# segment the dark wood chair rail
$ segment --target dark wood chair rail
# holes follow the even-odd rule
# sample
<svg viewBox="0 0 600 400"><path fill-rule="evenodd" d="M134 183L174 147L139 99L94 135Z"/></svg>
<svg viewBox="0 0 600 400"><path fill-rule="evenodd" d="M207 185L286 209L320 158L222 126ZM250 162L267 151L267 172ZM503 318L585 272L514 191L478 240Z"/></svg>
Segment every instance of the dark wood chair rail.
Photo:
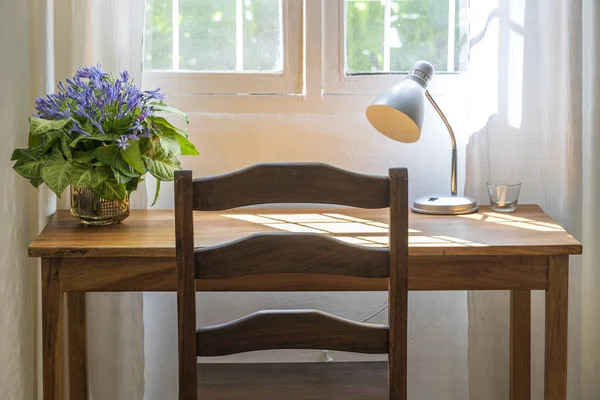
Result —
<svg viewBox="0 0 600 400"><path fill-rule="evenodd" d="M382 325L361 323L337 317L330 314L315 310L269 310L257 312L237 320L220 325L203 327L197 330L197 356L220 356L251 351L275 349L310 349L333 350L371 354L388 354L389 327Z"/></svg>
<svg viewBox="0 0 600 400"><path fill-rule="evenodd" d="M344 205L362 208L384 208L389 206L389 179L385 177L378 177L359 174L343 170L321 163L285 163L283 164L259 164L231 173L214 177L195 179L193 185L193 207L197 210L213 211L222 210L257 204L284 203L314 203Z"/></svg>
<svg viewBox="0 0 600 400"><path fill-rule="evenodd" d="M368 278L388 278L390 258L388 249L362 247L350 244L319 234L303 234L273 233L271 234L256 234L228 244L195 250L195 279L224 279L250 275L265 274L300 273L341 275Z"/></svg>

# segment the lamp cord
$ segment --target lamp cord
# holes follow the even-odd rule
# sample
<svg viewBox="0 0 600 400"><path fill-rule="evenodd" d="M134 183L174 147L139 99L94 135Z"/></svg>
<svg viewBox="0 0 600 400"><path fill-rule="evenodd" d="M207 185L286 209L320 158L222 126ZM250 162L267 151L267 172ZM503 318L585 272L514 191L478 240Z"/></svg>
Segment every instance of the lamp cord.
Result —
<svg viewBox="0 0 600 400"><path fill-rule="evenodd" d="M379 309L378 310L367 317L361 320L361 322L366 322L372 319L388 308L388 302L386 298L385 304Z"/></svg>

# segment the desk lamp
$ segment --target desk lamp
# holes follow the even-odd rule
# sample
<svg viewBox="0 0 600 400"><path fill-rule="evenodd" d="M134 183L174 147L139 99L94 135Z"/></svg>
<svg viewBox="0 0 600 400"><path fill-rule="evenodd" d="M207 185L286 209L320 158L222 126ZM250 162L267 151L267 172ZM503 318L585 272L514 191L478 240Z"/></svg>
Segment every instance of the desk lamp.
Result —
<svg viewBox="0 0 600 400"><path fill-rule="evenodd" d="M435 72L434 68L428 61L417 61L404 81L398 83L375 99L366 111L367 118L373 127L386 136L394 140L406 143L416 142L420 136L424 113L424 98L426 97L441 118L449 132L452 146L451 183L451 195L444 195L425 196L415 199L411 211L424 214L455 215L475 212L479 209L473 198L457 196L457 152L455 136L447 119L428 91L427 87Z"/></svg>

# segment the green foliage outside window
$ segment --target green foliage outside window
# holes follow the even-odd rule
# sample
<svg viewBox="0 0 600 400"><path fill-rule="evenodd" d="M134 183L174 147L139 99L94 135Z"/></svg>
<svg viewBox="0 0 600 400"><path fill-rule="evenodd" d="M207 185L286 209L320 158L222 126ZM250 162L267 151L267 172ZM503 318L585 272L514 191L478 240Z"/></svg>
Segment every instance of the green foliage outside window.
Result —
<svg viewBox="0 0 600 400"><path fill-rule="evenodd" d="M179 67L184 70L236 71L236 0L179 0ZM392 0L390 24L390 70L400 72L408 71L415 60L428 59L439 71L448 71L448 26L449 0ZM346 13L347 73L361 73L382 72L384 60L384 1L362 0L346 0ZM243 31L243 70L282 71L281 36L281 0L244 0L242 9ZM145 69L172 69L172 0L147 0ZM466 9L466 0L457 0L455 28L454 65L453 70L464 69L465 59L463 48L466 42L466 32L459 22Z"/></svg>

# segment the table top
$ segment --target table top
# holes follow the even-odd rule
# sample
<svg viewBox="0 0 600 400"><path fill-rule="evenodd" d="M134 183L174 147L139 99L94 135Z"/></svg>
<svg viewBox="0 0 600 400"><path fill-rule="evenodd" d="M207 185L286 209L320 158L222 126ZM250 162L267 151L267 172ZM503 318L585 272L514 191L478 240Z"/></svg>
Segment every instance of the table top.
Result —
<svg viewBox="0 0 600 400"><path fill-rule="evenodd" d="M547 255L582 254L582 245L535 205L519 206L516 212L508 214L495 213L488 207L482 207L478 213L459 216L438 216L410 213L409 224L409 256L430 256L453 255L459 256L482 255ZM309 232L325 234L352 244L375 247L387 246L389 209L368 210L349 208L254 208L220 212L194 212L195 247L206 247L220 244L259 232ZM34 257L175 257L174 210L136 210L121 224L102 227L91 227L82 225L65 210L57 212L43 231L29 246L29 256Z"/></svg>

